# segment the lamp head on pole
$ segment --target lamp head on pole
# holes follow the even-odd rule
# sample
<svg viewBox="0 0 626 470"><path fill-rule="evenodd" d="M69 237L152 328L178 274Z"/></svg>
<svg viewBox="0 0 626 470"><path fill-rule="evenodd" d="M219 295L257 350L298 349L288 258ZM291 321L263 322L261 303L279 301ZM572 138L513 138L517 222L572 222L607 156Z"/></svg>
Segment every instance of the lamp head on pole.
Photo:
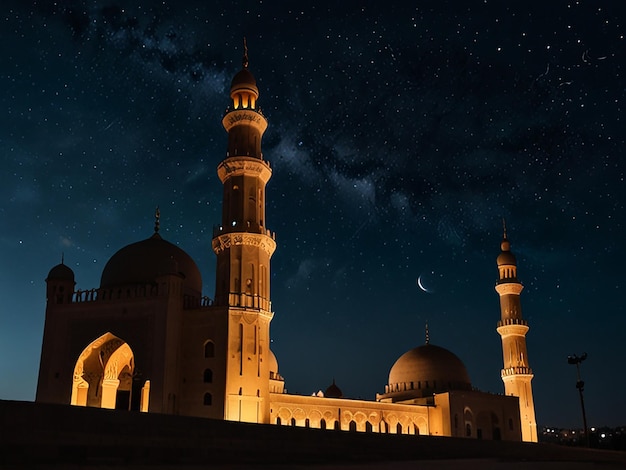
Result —
<svg viewBox="0 0 626 470"><path fill-rule="evenodd" d="M567 356L568 364L574 365L579 364L587 358L587 354L586 352L580 356L574 355Z"/></svg>

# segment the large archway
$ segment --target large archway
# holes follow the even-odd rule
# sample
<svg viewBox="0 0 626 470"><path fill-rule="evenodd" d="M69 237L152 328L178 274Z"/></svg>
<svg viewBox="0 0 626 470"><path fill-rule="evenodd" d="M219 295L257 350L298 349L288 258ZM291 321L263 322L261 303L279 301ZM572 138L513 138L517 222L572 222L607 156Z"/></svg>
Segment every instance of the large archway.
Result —
<svg viewBox="0 0 626 470"><path fill-rule="evenodd" d="M71 405L116 409L140 409L146 412L148 407L149 382L139 391L133 380L135 370L134 355L132 350L126 342L111 333L107 332L88 345L79 356L74 369L71 400Z"/></svg>

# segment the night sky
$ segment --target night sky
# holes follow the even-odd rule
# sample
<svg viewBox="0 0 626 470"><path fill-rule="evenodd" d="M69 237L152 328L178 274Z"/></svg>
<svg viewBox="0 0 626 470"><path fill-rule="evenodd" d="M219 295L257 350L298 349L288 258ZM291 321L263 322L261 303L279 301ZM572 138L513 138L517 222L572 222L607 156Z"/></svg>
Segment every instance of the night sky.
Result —
<svg viewBox="0 0 626 470"><path fill-rule="evenodd" d="M589 425L626 425L626 374L622 372L626 322L622 290L626 285L624 178L626 74L625 1L516 2L485 1L317 2L95 1L3 1L0 17L0 220L0 399L34 400L45 311L45 279L50 268L63 260L74 270L78 289L97 288L105 263L119 248L152 235L155 206L161 206L161 235L193 256L203 275L204 295L214 296L215 257L211 249L212 228L221 218L221 186L215 168L225 156L227 136L221 125L231 79L241 67L243 36L247 38L251 68L260 89L259 103L269 122L262 148L274 171L267 192L267 227L276 233L278 247L272 259L273 346L289 393L308 394L327 388L334 378L346 397L372 399L384 389L390 367L402 353L424 342L424 325L428 321L431 343L450 349L464 361L475 388L503 393L501 340L495 329L500 316L496 264L504 217L523 284L522 311L531 328L527 338L538 425L582 426L575 367L567 364L567 355L589 353L582 367ZM420 275L427 293L416 284Z"/></svg>

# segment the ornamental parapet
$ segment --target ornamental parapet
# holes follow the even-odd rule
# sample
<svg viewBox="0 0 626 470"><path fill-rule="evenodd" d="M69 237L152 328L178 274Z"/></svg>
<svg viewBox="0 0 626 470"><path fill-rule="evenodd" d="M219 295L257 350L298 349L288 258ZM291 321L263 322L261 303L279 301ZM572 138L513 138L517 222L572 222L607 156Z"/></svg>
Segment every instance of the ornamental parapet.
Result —
<svg viewBox="0 0 626 470"><path fill-rule="evenodd" d="M152 299L168 294L167 286L156 283L149 283L147 284L129 284L122 286L106 288L98 288L82 290L77 290L72 293L68 303L77 304L81 304L95 302L111 302L124 301L126 302L135 300L140 301ZM209 307L213 305L213 300L207 296L200 296L185 294L183 296L183 309L193 309L201 307Z"/></svg>
<svg viewBox="0 0 626 470"><path fill-rule="evenodd" d="M228 298L228 307L236 307L243 308L245 312L248 309L261 310L267 313L268 316L273 317L271 301L258 295L253 295L244 293L230 292Z"/></svg>
<svg viewBox="0 0 626 470"><path fill-rule="evenodd" d="M267 255L271 257L276 248L276 242L270 235L242 232L234 232L232 233L223 233L223 234L213 238L212 243L213 250L217 255L227 249L229 249L233 246L247 246L258 247L267 253Z"/></svg>
<svg viewBox="0 0 626 470"><path fill-rule="evenodd" d="M251 233L265 235L275 240L276 238L276 234L270 230L264 227L257 224L252 224L248 221L243 227L245 233ZM233 225L225 227L220 225L213 225L213 238L216 238L224 234L229 233L242 233L242 226L233 221Z"/></svg>
<svg viewBox="0 0 626 470"><path fill-rule="evenodd" d="M512 376L517 375L533 375L532 369L529 367L519 366L517 367L513 367L505 368L501 370L501 376L504 377Z"/></svg>
<svg viewBox="0 0 626 470"><path fill-rule="evenodd" d="M229 156L218 165L217 172L222 184L229 178L235 176L245 175L258 177L260 179L265 183L267 183L271 177L272 171L269 162L255 157L239 156Z"/></svg>
<svg viewBox="0 0 626 470"><path fill-rule="evenodd" d="M254 112L264 117L264 113L262 111L260 107L256 108L239 108L235 109L234 107L230 106L228 106L225 111L224 116L225 116L232 112L240 111L244 110Z"/></svg>

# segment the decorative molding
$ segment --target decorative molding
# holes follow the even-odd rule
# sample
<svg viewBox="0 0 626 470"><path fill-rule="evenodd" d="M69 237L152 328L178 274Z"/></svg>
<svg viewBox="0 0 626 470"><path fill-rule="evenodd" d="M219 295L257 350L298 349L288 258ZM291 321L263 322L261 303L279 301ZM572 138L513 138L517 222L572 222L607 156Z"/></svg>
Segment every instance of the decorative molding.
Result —
<svg viewBox="0 0 626 470"><path fill-rule="evenodd" d="M218 254L227 249L229 249L233 246L248 246L260 248L267 253L267 255L271 257L276 248L276 243L270 236L263 234L257 234L245 232L235 232L223 234L213 239L212 244L213 251Z"/></svg>
<svg viewBox="0 0 626 470"><path fill-rule="evenodd" d="M508 324L506 325L498 326L496 330L503 338L512 335L525 337L525 336L529 330L529 326L522 324Z"/></svg>
<svg viewBox="0 0 626 470"><path fill-rule="evenodd" d="M228 133L234 126L241 125L248 125L257 129L262 134L267 129L268 123L264 116L256 110L246 109L237 109L227 113L222 120L222 124Z"/></svg>
<svg viewBox="0 0 626 470"><path fill-rule="evenodd" d="M495 289L500 296L510 294L519 295L523 289L523 285L520 283L508 282L506 283L496 284Z"/></svg>
<svg viewBox="0 0 626 470"><path fill-rule="evenodd" d="M257 158L242 156L228 157L218 165L217 172L222 184L228 177L243 175L255 176L259 178L265 183L267 183L271 177L272 171L268 163Z"/></svg>

